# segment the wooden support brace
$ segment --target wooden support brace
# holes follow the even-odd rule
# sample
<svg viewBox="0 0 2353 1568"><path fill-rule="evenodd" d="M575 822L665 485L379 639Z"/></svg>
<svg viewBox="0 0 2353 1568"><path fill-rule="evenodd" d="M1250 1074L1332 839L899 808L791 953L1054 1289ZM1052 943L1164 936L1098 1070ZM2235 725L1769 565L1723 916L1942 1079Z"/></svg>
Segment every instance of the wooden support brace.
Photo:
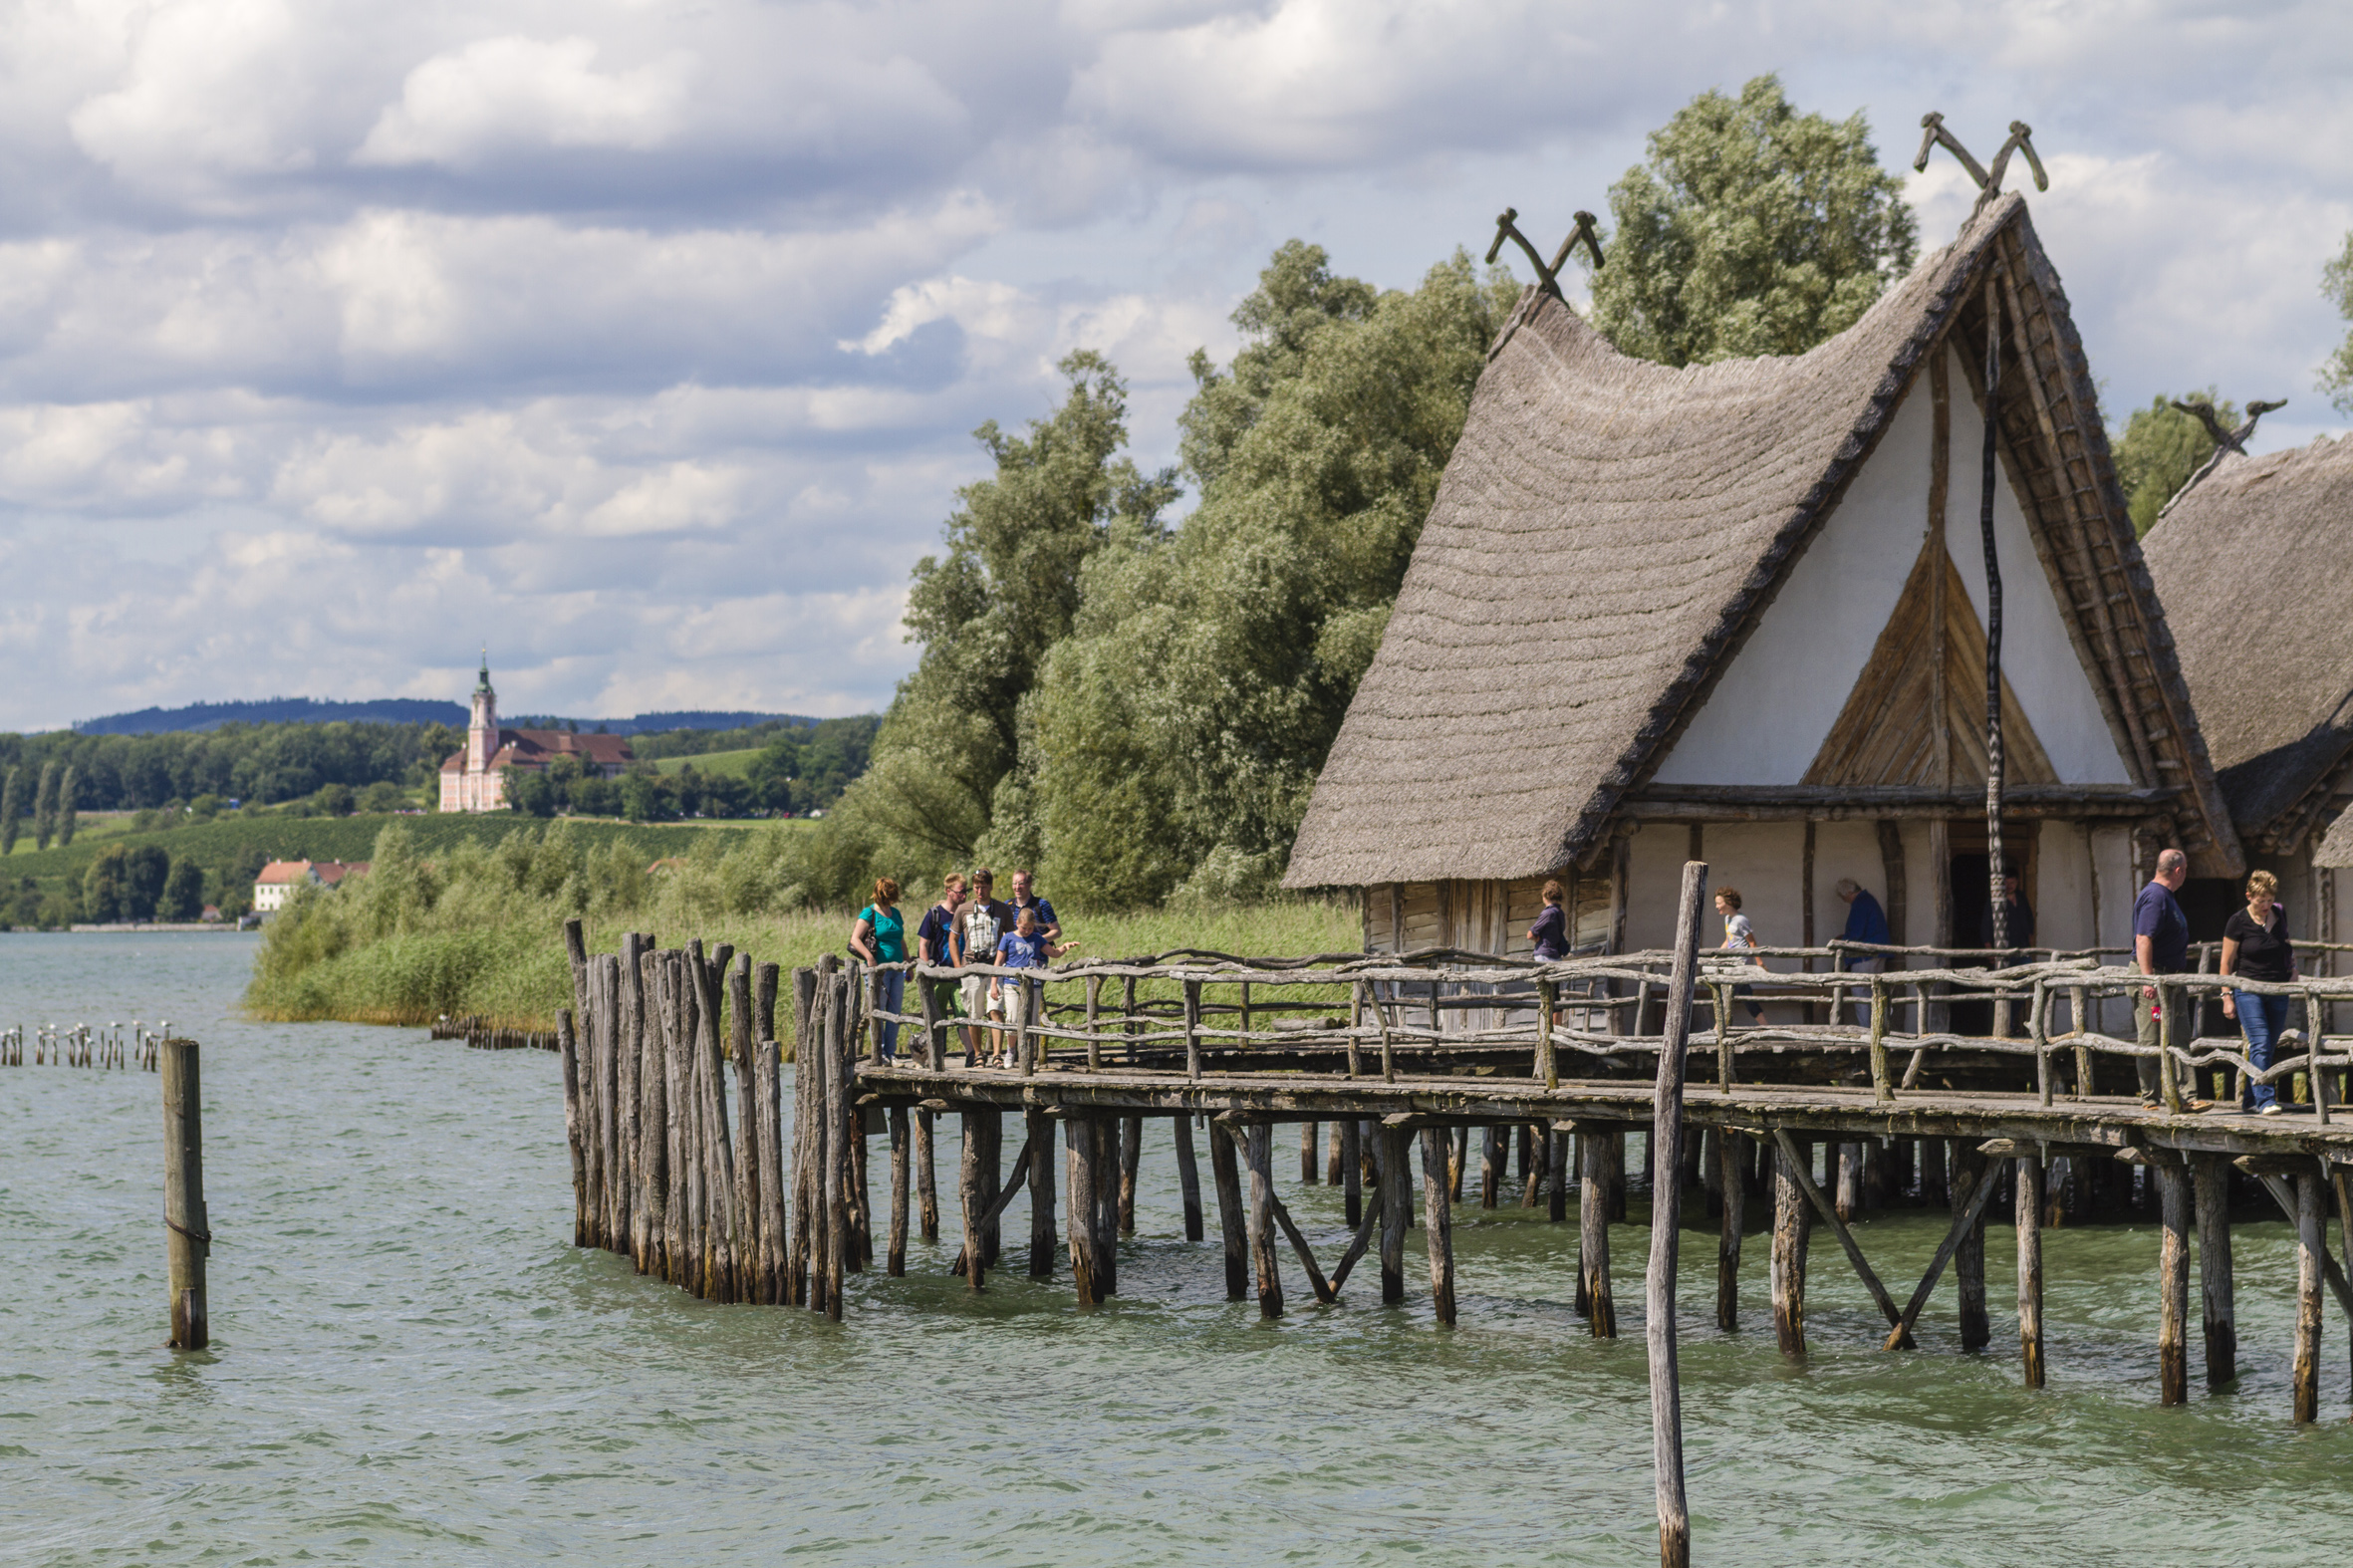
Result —
<svg viewBox="0 0 2353 1568"><path fill-rule="evenodd" d="M1947 1234L1904 1312L1898 1330L1891 1333L1883 1348L1892 1350L1911 1344L1910 1332L1962 1239L1977 1223L1994 1184L1990 1179L1980 1179L1961 1212L1956 1215Z"/></svg>
<svg viewBox="0 0 2353 1568"><path fill-rule="evenodd" d="M1831 1227L1851 1263L1896 1332L1891 1335L1891 1348L1914 1348L1904 1317L1867 1261L1846 1225L1838 1216L1835 1205L1822 1193L1785 1130L1776 1127L1773 1134L1796 1180L1815 1210Z"/></svg>
<svg viewBox="0 0 2353 1568"><path fill-rule="evenodd" d="M1268 1197L1273 1216L1307 1272L1313 1290L1319 1303L1329 1305L1337 1302L1336 1288L1328 1281L1319 1266L1312 1250L1279 1196L1270 1190Z"/></svg>

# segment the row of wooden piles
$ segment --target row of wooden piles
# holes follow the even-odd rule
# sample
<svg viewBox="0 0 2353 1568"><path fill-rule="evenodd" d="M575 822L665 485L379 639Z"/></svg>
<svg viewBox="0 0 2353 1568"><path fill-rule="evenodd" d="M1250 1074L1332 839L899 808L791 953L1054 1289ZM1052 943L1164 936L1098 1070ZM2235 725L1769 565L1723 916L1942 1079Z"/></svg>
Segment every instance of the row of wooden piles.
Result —
<svg viewBox="0 0 2353 1568"><path fill-rule="evenodd" d="M65 1065L101 1069L156 1071L160 1036L133 1025L128 1030L118 1024L97 1027L79 1024L60 1028L51 1024L38 1029L29 1037L21 1024L0 1031L0 1066L22 1066L29 1065Z"/></svg>

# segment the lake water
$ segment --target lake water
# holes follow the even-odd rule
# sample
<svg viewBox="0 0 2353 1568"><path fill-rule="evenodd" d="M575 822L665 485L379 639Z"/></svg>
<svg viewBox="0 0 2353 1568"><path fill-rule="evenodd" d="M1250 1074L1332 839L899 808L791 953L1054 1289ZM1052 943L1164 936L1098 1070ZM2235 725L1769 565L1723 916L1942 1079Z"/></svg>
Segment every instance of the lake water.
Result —
<svg viewBox="0 0 2353 1568"><path fill-rule="evenodd" d="M140 1072L0 1068L0 1561L12 1564L695 1562L1195 1565L1205 1563L1629 1564L1656 1560L1637 1228L1617 1232L1623 1339L1596 1343L1571 1311L1575 1225L1457 1208L1461 1327L1435 1330L1426 1299L1385 1311L1368 1270L1336 1309L1299 1308L1276 1326L1225 1300L1216 1246L1183 1243L1165 1129L1148 1142L1136 1238L1121 1247L1120 1299L1078 1311L1067 1283L996 1272L979 1298L943 1273L955 1240L911 1252L911 1278L853 1277L843 1325L794 1309L705 1305L569 1241L571 1210L556 1059L537 1052L477 1053L397 1028L251 1024L235 1014L251 937L0 934L0 1024L167 1018L202 1042L213 1349L166 1351L157 1078ZM1811 1360L1792 1366L1773 1349L1759 1247L1751 1250L1738 1335L1712 1329L1713 1245L1685 1233L1683 1376L1696 1560L1702 1563L2308 1563L2353 1555L2347 1333L2331 1302L2318 1427L2289 1425L2293 1260L2283 1222L2244 1222L2236 1232L2242 1380L2225 1395L2205 1393L2193 1328L2193 1404L2157 1409L2153 1226L2105 1225L2047 1232L2049 1389L2018 1387L2007 1225L1988 1232L1994 1351L1959 1354L1948 1282L1912 1355L1880 1353L1881 1320L1827 1235L1812 1250ZM1925 1266L1943 1223L1911 1212L1865 1223L1861 1243L1900 1296ZM1328 1258L1345 1242L1332 1189L1287 1196ZM1017 1199L1005 1235L1027 1234Z"/></svg>

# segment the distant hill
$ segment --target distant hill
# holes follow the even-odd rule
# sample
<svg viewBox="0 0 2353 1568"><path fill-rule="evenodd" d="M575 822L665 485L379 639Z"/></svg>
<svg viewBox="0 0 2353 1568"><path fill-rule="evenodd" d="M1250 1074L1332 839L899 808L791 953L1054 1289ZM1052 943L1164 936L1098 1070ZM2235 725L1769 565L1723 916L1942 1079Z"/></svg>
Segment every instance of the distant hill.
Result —
<svg viewBox="0 0 2353 1568"><path fill-rule="evenodd" d="M382 699L358 702L330 702L299 697L197 704L169 709L154 707L77 722L72 726L77 733L135 735L211 730L226 724L361 722L408 724L441 723L461 728L467 723L468 709L460 703L422 699Z"/></svg>
<svg viewBox="0 0 2353 1568"><path fill-rule="evenodd" d="M93 735L137 735L210 730L226 724L365 722L407 724L441 723L461 730L468 722L469 710L461 703L423 699L381 699L357 702L335 702L298 697L255 701L202 703L176 708L154 707L76 722L72 727L78 733ZM772 722L802 727L814 726L816 719L799 715L748 711L691 710L644 713L628 719L573 719L556 715L502 715L502 723L512 727L561 727L572 724L583 730L628 735L687 729L732 730Z"/></svg>

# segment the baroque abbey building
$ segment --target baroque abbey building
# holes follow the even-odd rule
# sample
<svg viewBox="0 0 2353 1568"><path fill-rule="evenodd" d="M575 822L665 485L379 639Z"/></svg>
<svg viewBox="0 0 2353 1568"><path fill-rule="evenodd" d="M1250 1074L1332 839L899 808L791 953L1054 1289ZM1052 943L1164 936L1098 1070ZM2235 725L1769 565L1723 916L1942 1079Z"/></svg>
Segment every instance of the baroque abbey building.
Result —
<svg viewBox="0 0 2353 1568"><path fill-rule="evenodd" d="M465 749L448 757L441 766L439 808L442 812L484 812L506 809L506 778L510 772L541 772L564 755L577 758L585 774L617 778L635 758L627 738L608 734L581 734L562 730L500 728L485 655L474 693Z"/></svg>

